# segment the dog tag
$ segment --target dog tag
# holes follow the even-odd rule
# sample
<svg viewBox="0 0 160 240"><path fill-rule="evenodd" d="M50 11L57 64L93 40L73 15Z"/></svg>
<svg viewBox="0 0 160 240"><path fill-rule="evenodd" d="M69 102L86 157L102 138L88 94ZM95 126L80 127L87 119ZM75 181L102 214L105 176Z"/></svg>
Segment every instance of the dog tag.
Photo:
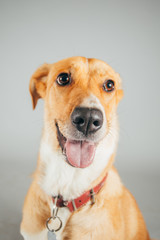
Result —
<svg viewBox="0 0 160 240"><path fill-rule="evenodd" d="M56 236L57 235L53 232L48 231L48 236L47 240L57 240Z"/></svg>
<svg viewBox="0 0 160 240"><path fill-rule="evenodd" d="M62 223L61 219L57 216L53 217L51 217L47 219L46 223L47 229L51 232L55 232L59 231L62 227Z"/></svg>

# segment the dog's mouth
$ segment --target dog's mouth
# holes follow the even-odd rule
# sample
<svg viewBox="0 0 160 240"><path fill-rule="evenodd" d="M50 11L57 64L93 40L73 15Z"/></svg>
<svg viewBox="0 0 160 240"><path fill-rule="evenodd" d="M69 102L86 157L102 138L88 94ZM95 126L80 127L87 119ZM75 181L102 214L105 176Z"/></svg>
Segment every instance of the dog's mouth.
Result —
<svg viewBox="0 0 160 240"><path fill-rule="evenodd" d="M56 122L57 132L57 137L61 148L63 153L66 157L67 162L72 166L78 168L85 168L91 165L94 159L96 147L96 144L93 142L88 141L84 140L76 140L68 139L65 137L63 135L60 131L57 123Z"/></svg>

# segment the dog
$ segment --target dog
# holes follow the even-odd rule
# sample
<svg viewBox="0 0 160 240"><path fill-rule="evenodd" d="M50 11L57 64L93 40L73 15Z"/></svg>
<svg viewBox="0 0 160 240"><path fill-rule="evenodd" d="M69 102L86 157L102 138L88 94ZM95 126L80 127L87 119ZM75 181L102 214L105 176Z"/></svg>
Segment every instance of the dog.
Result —
<svg viewBox="0 0 160 240"><path fill-rule="evenodd" d="M123 185L117 171L113 166L118 138L118 123L116 110L119 102L123 96L120 76L107 64L100 60L81 57L72 57L53 64L45 64L38 68L32 76L29 87L32 99L33 109L35 109L38 99L43 98L45 102L44 105L44 124L37 167L33 177L33 181L26 196L23 209L23 216L21 224L21 233L25 240L46 240L47 236L48 230L55 233L58 240L98 240L149 240L150 238L144 220L135 200L131 194Z"/></svg>

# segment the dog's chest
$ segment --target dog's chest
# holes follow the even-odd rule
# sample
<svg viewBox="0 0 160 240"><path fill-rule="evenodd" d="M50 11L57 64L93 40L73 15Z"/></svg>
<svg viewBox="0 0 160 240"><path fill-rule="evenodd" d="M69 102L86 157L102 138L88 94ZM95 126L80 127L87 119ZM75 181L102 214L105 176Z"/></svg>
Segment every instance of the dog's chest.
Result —
<svg viewBox="0 0 160 240"><path fill-rule="evenodd" d="M62 231L57 232L56 235L56 239L58 240L69 239L73 240L78 239L91 239L95 240L100 239L106 239L106 235L111 236L107 239L114 235L112 234L114 231L107 209L99 208L97 210L97 205L95 204L94 206L88 205L83 207L82 209L71 216L70 217L65 213L67 215L62 217L65 222ZM64 214L64 211L60 213Z"/></svg>

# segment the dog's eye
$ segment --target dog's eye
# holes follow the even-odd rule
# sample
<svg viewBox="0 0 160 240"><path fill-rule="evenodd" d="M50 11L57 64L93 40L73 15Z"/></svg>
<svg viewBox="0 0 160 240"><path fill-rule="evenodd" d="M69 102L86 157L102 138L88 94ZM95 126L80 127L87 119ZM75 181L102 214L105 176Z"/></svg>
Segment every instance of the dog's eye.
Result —
<svg viewBox="0 0 160 240"><path fill-rule="evenodd" d="M110 92L114 90L114 81L109 79L110 80L106 80L103 85L103 89L107 92Z"/></svg>
<svg viewBox="0 0 160 240"><path fill-rule="evenodd" d="M60 86L64 86L70 83L71 79L70 75L67 73L60 73L57 78L56 81Z"/></svg>

